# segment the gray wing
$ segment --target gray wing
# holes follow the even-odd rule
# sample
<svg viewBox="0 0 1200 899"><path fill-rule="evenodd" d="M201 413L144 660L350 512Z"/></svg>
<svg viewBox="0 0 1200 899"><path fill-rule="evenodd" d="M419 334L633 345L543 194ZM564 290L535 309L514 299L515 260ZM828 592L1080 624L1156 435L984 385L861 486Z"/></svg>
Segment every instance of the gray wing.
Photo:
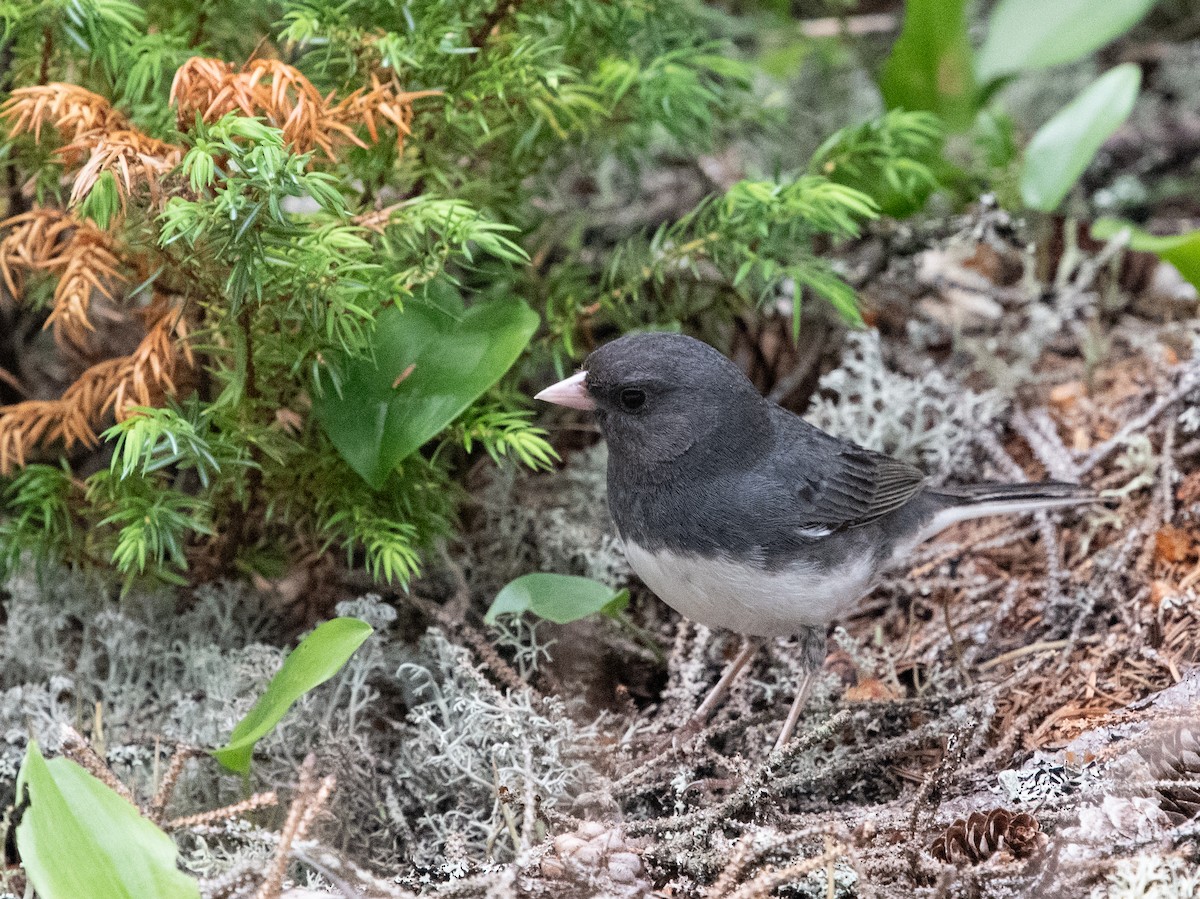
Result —
<svg viewBox="0 0 1200 899"><path fill-rule="evenodd" d="M923 472L910 464L833 437L781 409L774 417L780 439L776 445L777 476L794 485L794 511L798 528L840 530L872 522L903 506L925 486L926 478Z"/></svg>

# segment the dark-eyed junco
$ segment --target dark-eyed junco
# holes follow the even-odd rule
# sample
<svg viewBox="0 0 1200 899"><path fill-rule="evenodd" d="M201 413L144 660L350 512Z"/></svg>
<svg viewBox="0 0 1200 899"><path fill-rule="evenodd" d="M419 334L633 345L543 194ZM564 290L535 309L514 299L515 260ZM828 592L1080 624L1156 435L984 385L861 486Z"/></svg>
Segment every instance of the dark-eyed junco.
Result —
<svg viewBox="0 0 1200 899"><path fill-rule="evenodd" d="M935 486L914 466L829 435L761 396L743 373L713 347L678 334L652 333L624 336L591 353L580 372L538 393L536 399L595 412L609 449L607 481L610 510L632 568L659 597L692 621L745 634L749 640L697 711L695 721L705 721L764 638L800 635L809 672L800 689L775 748L789 739L825 654L826 628L872 588L884 570L950 524L975 517L1033 512L1095 501L1094 493L1077 485L1055 482Z"/></svg>

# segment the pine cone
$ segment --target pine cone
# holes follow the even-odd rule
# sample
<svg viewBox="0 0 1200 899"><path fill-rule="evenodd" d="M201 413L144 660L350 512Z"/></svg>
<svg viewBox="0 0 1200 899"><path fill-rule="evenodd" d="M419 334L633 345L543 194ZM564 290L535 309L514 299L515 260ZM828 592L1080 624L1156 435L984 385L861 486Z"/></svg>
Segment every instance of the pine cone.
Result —
<svg viewBox="0 0 1200 899"><path fill-rule="evenodd" d="M1149 766L1152 776L1159 780L1180 780L1193 781L1200 780L1200 729L1184 725L1165 732L1161 742L1140 748L1139 753ZM1159 804L1173 825L1177 826L1194 818L1200 813L1200 791L1190 786L1173 787L1164 785L1158 789Z"/></svg>
<svg viewBox="0 0 1200 899"><path fill-rule="evenodd" d="M642 896L651 889L651 884L645 877L641 859L635 843L627 842L621 830L598 822L585 822L574 832L554 837L551 851L541 860L542 875L550 879L576 881L603 890L602 894L593 892L588 895Z"/></svg>
<svg viewBox="0 0 1200 899"><path fill-rule="evenodd" d="M979 863L1005 848L1018 858L1030 857L1044 845L1045 839L1035 818L1027 813L1014 813L1001 808L985 812L974 812L966 819L957 819L928 848L932 856L944 862L956 863L963 861Z"/></svg>

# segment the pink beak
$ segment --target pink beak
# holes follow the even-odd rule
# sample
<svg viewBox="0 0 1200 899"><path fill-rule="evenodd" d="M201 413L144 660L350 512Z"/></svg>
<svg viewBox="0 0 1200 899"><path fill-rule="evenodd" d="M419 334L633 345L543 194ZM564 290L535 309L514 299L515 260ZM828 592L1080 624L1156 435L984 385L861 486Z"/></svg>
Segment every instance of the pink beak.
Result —
<svg viewBox="0 0 1200 899"><path fill-rule="evenodd" d="M550 403L572 408L587 410L595 409L595 402L585 389L585 381L588 371L581 371L550 386L535 395L535 399Z"/></svg>

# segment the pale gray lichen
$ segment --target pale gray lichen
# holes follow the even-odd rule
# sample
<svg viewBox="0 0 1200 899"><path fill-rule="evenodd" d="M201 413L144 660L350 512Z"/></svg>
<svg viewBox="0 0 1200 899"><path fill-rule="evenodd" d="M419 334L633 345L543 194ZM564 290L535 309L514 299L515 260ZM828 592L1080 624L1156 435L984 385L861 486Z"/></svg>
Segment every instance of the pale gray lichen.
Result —
<svg viewBox="0 0 1200 899"><path fill-rule="evenodd" d="M510 468L499 471L479 497L485 519L473 547L472 583L475 587L494 591L513 578L534 571L574 574L595 579L615 588L624 587L632 575L608 513L606 494L607 449L603 443L571 455L566 466L552 475L535 474Z"/></svg>
<svg viewBox="0 0 1200 899"><path fill-rule="evenodd" d="M1118 861L1104 883L1093 890L1092 899L1190 899L1200 894L1200 867L1194 862L1177 855L1142 854L1131 858Z"/></svg>
<svg viewBox="0 0 1200 899"><path fill-rule="evenodd" d="M793 896L808 899L859 899L859 877L857 871L843 859L839 859L832 865L832 871L825 869L810 872L803 881L785 887L780 890L780 896Z"/></svg>
<svg viewBox="0 0 1200 899"><path fill-rule="evenodd" d="M600 737L595 725L578 725L568 717L564 703L555 697L539 697L529 690L502 691L492 685L463 648L450 643L440 631L432 630L420 641L422 661L402 665L397 674L412 697L409 717L401 729L403 750L393 760L393 772L387 786L389 813L412 831L403 850L414 864L432 868L441 862L447 845L460 840L467 858L478 864L496 858L509 859L518 850L501 795L510 796L510 804L521 803L529 786L543 807L561 806L599 777L580 751Z"/></svg>
<svg viewBox="0 0 1200 899"><path fill-rule="evenodd" d="M30 732L52 752L60 742L63 724L88 729L96 707L103 709L107 749L119 775L130 777L136 786L147 781L153 771L153 737L196 745L216 745L223 740L280 663L282 650L257 641L265 635L264 618L244 592L233 588L200 588L191 607L177 613L172 593L127 595L120 608L96 609L100 582L87 576L59 570L41 579L17 578L8 584L7 621L0 633L0 730L4 735L2 770L7 774L22 754Z"/></svg>
<svg viewBox="0 0 1200 899"><path fill-rule="evenodd" d="M877 332L860 332L847 335L841 366L820 379L818 393L805 417L809 422L835 435L916 464L927 471L948 474L971 474L970 448L974 437L1000 417L1007 403L996 392L974 393L931 367L917 378L888 370L884 363Z"/></svg>
<svg viewBox="0 0 1200 899"><path fill-rule="evenodd" d="M288 789L305 754L316 752L318 770L338 776L325 835L334 845L354 845L357 857L398 859L398 852L437 873L447 847L459 839L471 870L482 870L491 859L513 857L512 833L498 798L502 786L520 804L528 784L543 808L562 804L597 776L580 753L597 739L596 727L575 725L561 700L540 698L532 691L500 692L464 650L433 631L414 647L392 631L397 611L374 595L339 604L336 613L366 619L377 631L330 682L305 695L256 749L251 789ZM0 630L0 789L12 796L16 775L31 732L51 753L60 746L65 724L94 736L92 709L103 707L105 757L115 773L145 799L152 791L152 780L174 743L203 747L220 745L260 695L286 655L283 637L263 612L264 598L238 587L217 585L196 590L188 607L177 608L173 592L128 597L121 606L96 611L97 583L80 574L58 572L42 582L18 578L8 585L6 626ZM198 874L212 878L270 855L262 833L233 823L183 839L183 865ZM193 813L245 799L243 779L222 771L212 759L190 761L172 799L171 814Z"/></svg>
<svg viewBox="0 0 1200 899"><path fill-rule="evenodd" d="M1181 430L1189 434L1200 431L1200 403L1190 403L1185 406L1183 410L1179 415L1178 420Z"/></svg>
<svg viewBox="0 0 1200 899"><path fill-rule="evenodd" d="M276 846L269 833L243 819L236 818L208 826L185 831L177 835L180 846L181 860L189 872L201 878L217 878L236 868L252 861L264 869L274 854Z"/></svg>
<svg viewBox="0 0 1200 899"><path fill-rule="evenodd" d="M492 638L497 648L506 651L511 657L511 663L522 680L528 681L539 669L542 664L552 660L551 650L559 640L548 634L556 626L531 614L516 614L506 613L497 616L492 625Z"/></svg>

